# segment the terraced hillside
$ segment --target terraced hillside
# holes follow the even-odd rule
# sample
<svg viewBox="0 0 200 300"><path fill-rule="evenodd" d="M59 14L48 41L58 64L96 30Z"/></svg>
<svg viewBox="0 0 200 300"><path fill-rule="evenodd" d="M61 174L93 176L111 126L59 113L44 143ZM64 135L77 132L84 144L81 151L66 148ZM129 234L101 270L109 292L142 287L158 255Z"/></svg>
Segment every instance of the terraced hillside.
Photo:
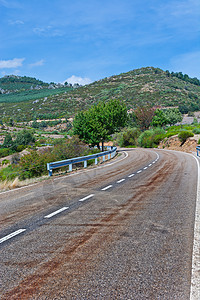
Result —
<svg viewBox="0 0 200 300"><path fill-rule="evenodd" d="M17 119L24 120L29 120L35 117L43 119L49 114L57 118L60 117L69 117L74 115L77 111L85 109L95 103L102 100L107 100L113 98L119 99L126 102L128 109L148 103L153 105L168 106L178 106L183 113L190 111L200 110L200 87L197 79L197 84L192 83L160 69L151 67L147 67L116 75L95 82L89 85L81 87L62 93L41 98L36 101L29 100L15 103L0 103L0 113L3 117L13 116Z"/></svg>

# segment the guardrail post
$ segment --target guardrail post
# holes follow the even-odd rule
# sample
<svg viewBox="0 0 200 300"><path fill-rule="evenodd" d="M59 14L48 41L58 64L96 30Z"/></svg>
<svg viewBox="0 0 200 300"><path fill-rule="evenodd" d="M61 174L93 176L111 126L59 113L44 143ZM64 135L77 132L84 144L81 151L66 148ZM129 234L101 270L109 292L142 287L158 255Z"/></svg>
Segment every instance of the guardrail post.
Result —
<svg viewBox="0 0 200 300"><path fill-rule="evenodd" d="M97 165L99 160L97 159L100 157L102 157L102 162L105 162L107 156L108 158L108 160L116 155L116 152L117 148L110 147L110 150L103 152L91 155L80 157L76 157L76 158L59 161L55 162L47 163L47 169L49 173L49 176L52 176L52 173L53 169L57 168L61 168L68 165L69 167L69 171L70 173L73 169L72 166L75 162L76 163L84 162L84 168L86 168L88 164L87 165L87 160L93 159L95 160L95 164ZM196 155L199 155L199 151L198 154ZM199 148L198 150L200 150Z"/></svg>

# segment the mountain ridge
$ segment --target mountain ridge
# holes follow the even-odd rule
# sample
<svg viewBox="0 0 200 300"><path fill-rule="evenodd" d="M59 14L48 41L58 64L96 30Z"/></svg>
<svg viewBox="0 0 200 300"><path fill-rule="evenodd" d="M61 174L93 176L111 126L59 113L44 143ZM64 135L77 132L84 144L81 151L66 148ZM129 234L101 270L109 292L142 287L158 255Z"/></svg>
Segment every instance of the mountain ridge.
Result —
<svg viewBox="0 0 200 300"><path fill-rule="evenodd" d="M189 111L195 111L200 110L200 83L198 79L183 75L181 72L177 73L162 70L162 69L151 67L146 67L119 74L104 78L87 85L75 89L62 91L53 95L43 96L34 103L33 99L16 103L5 103L1 102L2 95L0 95L0 114L9 116L13 115L17 118L28 120L35 118L46 118L46 114L52 114L52 118L67 117L71 117L78 111L83 110L100 101L106 101L112 98L115 98L125 102L128 109L133 109L138 105L146 105L147 103L151 105L158 105L162 107L169 107L178 106L182 113L186 113ZM189 82L193 79L196 83Z"/></svg>

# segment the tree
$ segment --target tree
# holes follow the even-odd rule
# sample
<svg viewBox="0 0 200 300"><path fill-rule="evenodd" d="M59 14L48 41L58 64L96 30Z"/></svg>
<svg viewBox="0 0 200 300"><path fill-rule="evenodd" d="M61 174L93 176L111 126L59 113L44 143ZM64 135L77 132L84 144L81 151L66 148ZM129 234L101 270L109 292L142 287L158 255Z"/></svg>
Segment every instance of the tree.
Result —
<svg viewBox="0 0 200 300"><path fill-rule="evenodd" d="M10 133L8 133L5 137L3 145L4 148L10 148L13 144L12 137Z"/></svg>
<svg viewBox="0 0 200 300"><path fill-rule="evenodd" d="M136 117L137 123L142 131L147 130L149 127L152 121L153 117L155 113L155 108L149 105L145 105L147 106L138 106L134 112Z"/></svg>
<svg viewBox="0 0 200 300"><path fill-rule="evenodd" d="M155 114L152 120L151 125L155 127L161 127L169 123L167 116L163 110L159 109L158 108L155 112Z"/></svg>
<svg viewBox="0 0 200 300"><path fill-rule="evenodd" d="M18 133L16 138L13 142L12 148L15 150L17 150L17 147L20 145L26 146L30 144L35 142L35 138L32 132L29 131L24 129L19 132Z"/></svg>
<svg viewBox="0 0 200 300"><path fill-rule="evenodd" d="M14 122L12 118L10 118L9 120L9 124L12 128L14 126Z"/></svg>
<svg viewBox="0 0 200 300"><path fill-rule="evenodd" d="M109 102L105 102L101 101L96 105L92 106L88 111L83 112L79 112L75 117L73 124L73 128L74 134L80 135L78 137L87 143L93 145L91 146L97 145L99 148L99 143L102 142L102 152L104 149L104 142L110 138L110 135L117 131L124 126L127 120L127 110L126 105L118 100L110 100Z"/></svg>
<svg viewBox="0 0 200 300"><path fill-rule="evenodd" d="M175 123L181 122L183 118L181 113L178 108L168 108L170 109L166 109L164 112L166 116L167 120L168 118L168 123L166 124L172 125L177 124Z"/></svg>

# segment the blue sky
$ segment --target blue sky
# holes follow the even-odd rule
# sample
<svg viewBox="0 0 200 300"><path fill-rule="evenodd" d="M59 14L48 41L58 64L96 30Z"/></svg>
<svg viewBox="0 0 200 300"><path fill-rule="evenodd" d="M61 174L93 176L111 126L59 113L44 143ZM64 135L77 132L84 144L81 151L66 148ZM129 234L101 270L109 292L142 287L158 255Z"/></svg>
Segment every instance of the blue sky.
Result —
<svg viewBox="0 0 200 300"><path fill-rule="evenodd" d="M72 82L77 81L84 84L109 76L148 66L159 67L164 70L180 71L192 77L200 78L200 0L93 0L0 0L0 77L9 74L32 76L47 82L63 82L67 80Z"/></svg>

